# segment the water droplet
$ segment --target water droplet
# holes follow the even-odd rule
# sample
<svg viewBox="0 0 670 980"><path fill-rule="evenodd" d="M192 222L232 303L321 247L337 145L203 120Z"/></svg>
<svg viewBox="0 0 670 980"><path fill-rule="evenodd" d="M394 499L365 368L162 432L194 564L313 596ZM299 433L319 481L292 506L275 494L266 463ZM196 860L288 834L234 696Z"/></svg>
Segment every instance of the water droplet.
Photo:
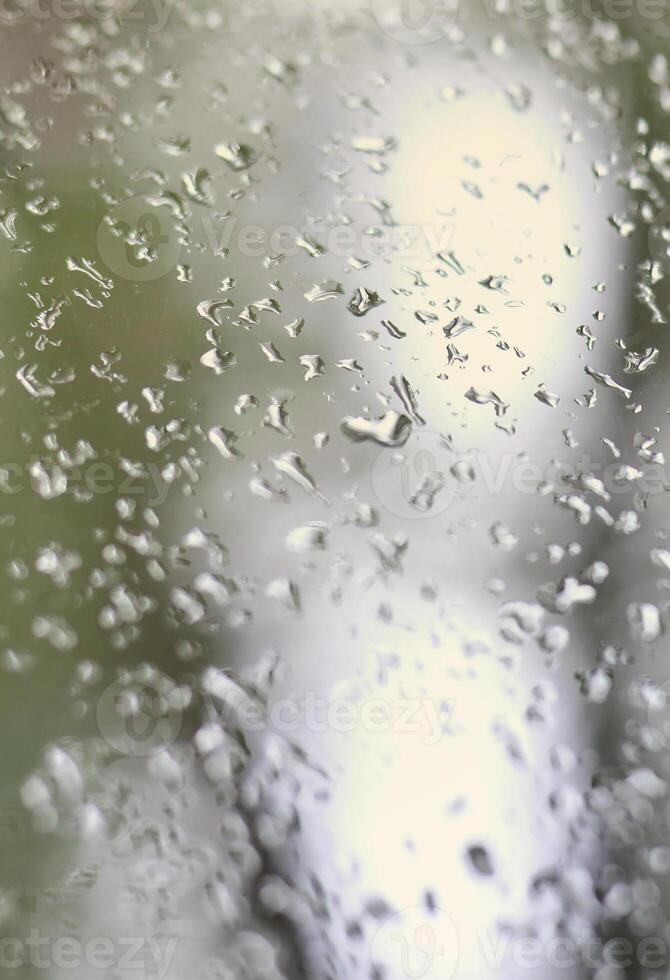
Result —
<svg viewBox="0 0 670 980"><path fill-rule="evenodd" d="M393 411L389 411L379 418L370 419L360 416L356 417L350 416L345 417L341 423L342 432L350 439L355 442L371 440L382 447L395 447L402 446L407 440L412 430L411 420L404 414Z"/></svg>
<svg viewBox="0 0 670 980"><path fill-rule="evenodd" d="M235 142L223 142L215 146L214 151L217 156L226 162L231 169L235 171L242 171L247 169L255 163L258 158L257 152L251 146Z"/></svg>

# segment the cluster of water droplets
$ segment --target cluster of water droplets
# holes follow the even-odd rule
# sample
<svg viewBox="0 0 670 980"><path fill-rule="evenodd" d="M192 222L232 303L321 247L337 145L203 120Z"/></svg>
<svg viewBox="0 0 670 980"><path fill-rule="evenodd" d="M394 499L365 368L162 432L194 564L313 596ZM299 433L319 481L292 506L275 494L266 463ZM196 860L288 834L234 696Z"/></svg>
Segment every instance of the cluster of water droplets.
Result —
<svg viewBox="0 0 670 980"><path fill-rule="evenodd" d="M39 20L21 7L2 29L18 42L0 71L0 216L5 324L0 354L4 441L0 472L5 608L0 626L1 707L11 750L3 772L0 915L4 930L73 928L178 941L169 969L211 978L375 977L374 931L403 905L459 915L461 887L494 928L536 935L667 937L668 931L666 636L670 579L664 336L669 304L670 69L660 41L638 20L519 18L501 6L494 19L465 10L434 45L400 45L363 9L287 11L275 24L261 4L211 7L179 1L154 31L158 6L137 7L138 23L111 8L105 16ZM315 691L326 699L455 702L413 808L402 799L426 748L394 737L379 748L367 733L333 737L302 722L288 731L267 721L278 698L296 704Z"/></svg>

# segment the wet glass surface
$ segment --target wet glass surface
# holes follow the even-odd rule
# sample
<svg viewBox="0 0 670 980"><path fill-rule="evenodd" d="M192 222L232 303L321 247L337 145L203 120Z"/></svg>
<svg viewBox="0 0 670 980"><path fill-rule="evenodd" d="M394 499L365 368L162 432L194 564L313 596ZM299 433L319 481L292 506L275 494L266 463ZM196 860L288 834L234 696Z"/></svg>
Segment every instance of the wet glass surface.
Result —
<svg viewBox="0 0 670 980"><path fill-rule="evenodd" d="M670 964L668 800L668 404L665 354L670 274L670 12L663 2L543 3L205 3L200 0L6 0L0 6L0 236L2 289L0 515L3 581L0 656L0 970L18 978L158 977L162 980L357 980L665 977Z"/></svg>

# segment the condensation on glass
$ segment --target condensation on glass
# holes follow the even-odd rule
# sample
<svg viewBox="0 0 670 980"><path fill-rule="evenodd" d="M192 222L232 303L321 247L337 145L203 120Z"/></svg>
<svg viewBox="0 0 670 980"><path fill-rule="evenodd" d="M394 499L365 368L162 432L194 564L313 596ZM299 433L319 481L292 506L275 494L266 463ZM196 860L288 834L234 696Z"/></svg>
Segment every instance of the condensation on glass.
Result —
<svg viewBox="0 0 670 980"><path fill-rule="evenodd" d="M201 0L7 0L0 9L0 245L2 277L0 524L2 529L0 887L1 971L25 978L155 977L159 980L366 980L662 977L670 965L668 801L668 404L664 370L670 275L670 15L662 4L437 3L207 3Z"/></svg>

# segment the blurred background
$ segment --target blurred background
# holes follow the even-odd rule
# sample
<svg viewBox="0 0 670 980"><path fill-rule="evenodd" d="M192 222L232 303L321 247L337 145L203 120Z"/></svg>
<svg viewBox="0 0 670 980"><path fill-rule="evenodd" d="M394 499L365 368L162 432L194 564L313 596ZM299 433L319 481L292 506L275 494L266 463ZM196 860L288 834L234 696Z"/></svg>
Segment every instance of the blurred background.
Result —
<svg viewBox="0 0 670 980"><path fill-rule="evenodd" d="M3 741L0 811L0 913L2 970L20 977L105 976L308 978L662 977L668 969L666 624L668 576L664 335L670 270L668 12L663 3L543 4L259 4L6 2L0 12L0 235L3 289L1 514L4 588L0 688Z"/></svg>

